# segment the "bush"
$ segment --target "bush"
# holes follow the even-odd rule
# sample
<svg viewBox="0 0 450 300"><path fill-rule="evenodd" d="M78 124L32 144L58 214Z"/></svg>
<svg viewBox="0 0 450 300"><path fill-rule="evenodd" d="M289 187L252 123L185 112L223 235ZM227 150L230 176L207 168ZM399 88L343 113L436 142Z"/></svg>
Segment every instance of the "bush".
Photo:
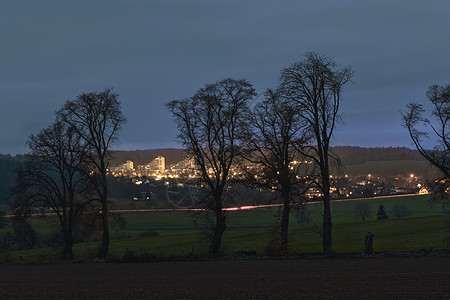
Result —
<svg viewBox="0 0 450 300"><path fill-rule="evenodd" d="M0 252L5 252L10 251L15 249L15 238L11 232L6 232L6 233L0 236Z"/></svg>
<svg viewBox="0 0 450 300"><path fill-rule="evenodd" d="M12 220L12 232L7 232L0 237L0 251L23 250L32 249L39 241L40 237L38 233L32 228L30 223L24 218L18 217L14 217Z"/></svg>
<svg viewBox="0 0 450 300"><path fill-rule="evenodd" d="M377 220L381 220L388 219L388 217L385 209L383 205L381 204L378 209L377 214Z"/></svg>
<svg viewBox="0 0 450 300"><path fill-rule="evenodd" d="M18 217L14 217L12 224L13 230L13 234L15 241L15 250L23 250L32 249L38 242L40 238L39 234L33 229L31 225L26 218Z"/></svg>

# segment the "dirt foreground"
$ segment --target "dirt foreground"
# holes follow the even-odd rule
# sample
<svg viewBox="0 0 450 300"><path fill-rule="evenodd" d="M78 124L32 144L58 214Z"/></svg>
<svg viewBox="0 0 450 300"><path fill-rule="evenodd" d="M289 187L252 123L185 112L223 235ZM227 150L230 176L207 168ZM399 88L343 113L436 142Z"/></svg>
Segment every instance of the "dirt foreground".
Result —
<svg viewBox="0 0 450 300"><path fill-rule="evenodd" d="M331 299L374 298L407 299L416 298L439 299L450 299L450 257L396 258L385 258L276 260L173 262L124 264L110 263L72 263L41 265L0 265L0 297L4 299L43 298L47 299L100 298L126 299L135 298L159 299L186 298L196 299L231 298L262 298L266 299L289 298L322 298Z"/></svg>

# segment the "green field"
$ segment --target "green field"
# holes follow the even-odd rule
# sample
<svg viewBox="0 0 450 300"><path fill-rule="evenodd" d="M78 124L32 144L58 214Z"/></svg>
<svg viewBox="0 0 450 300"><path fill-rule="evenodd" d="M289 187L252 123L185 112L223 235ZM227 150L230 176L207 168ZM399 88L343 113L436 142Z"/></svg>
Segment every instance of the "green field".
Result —
<svg viewBox="0 0 450 300"><path fill-rule="evenodd" d="M440 207L431 205L428 196L410 196L406 197L360 200L369 204L373 213L365 222L355 219L354 208L358 201L336 202L332 204L333 228L333 249L338 252L351 253L362 253L365 235L368 231L375 232L374 247L375 252L388 251L411 251L425 247L441 249L446 247L446 240L450 235L450 215L443 214ZM158 212L146 212L122 213L127 222L126 228L121 229L117 226L112 226L111 231L110 256L120 258L128 251L166 256L172 255L183 256L194 247L196 254L207 254L208 242L201 222L194 223L192 214L181 211L160 211ZM228 226L223 238L222 255L230 255L240 250L244 251L251 250L260 253L268 253L276 245L278 220L278 208L260 208L251 210L229 212ZM306 209L310 214L311 222L306 225L298 224L294 211L291 216L289 249L293 254L320 253L322 240L320 235L321 211L321 204L309 204ZM45 248L7 253L6 260L23 260L28 261L57 260L59 256L57 249ZM75 245L74 250L77 259L87 260L95 258L100 243L95 240ZM49 220L34 218L32 222L35 229L43 236L48 236L52 231L53 226ZM409 217L401 219L393 218L390 212L392 207L397 204L404 204L412 213ZM376 212L380 204L384 205L388 213L389 220L376 220Z"/></svg>

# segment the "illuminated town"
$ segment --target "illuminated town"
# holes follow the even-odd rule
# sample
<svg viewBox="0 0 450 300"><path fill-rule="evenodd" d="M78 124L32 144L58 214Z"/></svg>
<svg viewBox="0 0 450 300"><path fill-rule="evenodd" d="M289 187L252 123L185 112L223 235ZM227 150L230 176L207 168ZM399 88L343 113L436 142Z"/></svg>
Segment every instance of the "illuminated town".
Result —
<svg viewBox="0 0 450 300"><path fill-rule="evenodd" d="M119 166L110 168L109 174L116 178L116 182L125 182L134 186L132 195L129 195L129 199L138 200L170 200L170 198L187 198L181 195L188 193L191 199L187 204L195 202L192 195L192 190L198 190L204 187L199 181L201 171L192 157L188 157L174 164L167 166L165 156L158 156L145 165L134 165L133 161L129 160ZM330 175L332 186L330 190L332 199L361 198L408 194L429 194L425 178L411 174L393 177L381 177L370 174L357 176L344 174L342 175ZM254 173L257 166L248 164L241 165L231 168L229 177L237 183L244 178L243 168L252 168ZM310 187L304 195L307 201L318 200L322 195L316 187ZM275 191L276 187L269 188L252 185L259 193L271 193ZM294 161L293 164L309 163L307 161L303 162ZM210 169L208 173L212 174L214 170ZM253 176L257 179L258 175ZM241 203L244 205L249 203Z"/></svg>

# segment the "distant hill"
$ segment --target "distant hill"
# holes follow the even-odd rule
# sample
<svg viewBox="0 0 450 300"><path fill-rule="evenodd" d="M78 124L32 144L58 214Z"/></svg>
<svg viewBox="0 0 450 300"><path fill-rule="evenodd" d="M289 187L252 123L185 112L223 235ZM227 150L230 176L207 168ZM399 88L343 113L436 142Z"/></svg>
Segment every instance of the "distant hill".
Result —
<svg viewBox="0 0 450 300"><path fill-rule="evenodd" d="M412 150L408 148L404 147L381 147L369 148L350 146L339 146L337 147L333 147L332 151L338 155L344 165L354 165L363 163L367 161L382 161L405 160L411 160L424 161L424 158L419 154L417 150Z"/></svg>
<svg viewBox="0 0 450 300"><path fill-rule="evenodd" d="M426 177L434 177L438 170L433 167L421 156L417 150L412 150L405 147L384 147L368 148L348 146L340 146L332 149L335 154L339 157L344 168L344 172L350 175L359 175L370 174L382 176L395 176L409 174L413 174Z"/></svg>
<svg viewBox="0 0 450 300"><path fill-rule="evenodd" d="M428 162L415 150L404 147L385 147L369 148L349 146L332 147L332 151L339 156L344 167L343 172L350 175L359 175L370 174L382 176L394 176L413 173L420 176L434 176L436 170L430 166ZM186 156L184 149L168 148L166 149L154 149L127 151L115 151L113 160L111 164L113 167L125 163L127 159L133 161L135 166L149 163L153 159L160 155L166 157L166 166L177 163ZM334 173L338 172L335 169Z"/></svg>

